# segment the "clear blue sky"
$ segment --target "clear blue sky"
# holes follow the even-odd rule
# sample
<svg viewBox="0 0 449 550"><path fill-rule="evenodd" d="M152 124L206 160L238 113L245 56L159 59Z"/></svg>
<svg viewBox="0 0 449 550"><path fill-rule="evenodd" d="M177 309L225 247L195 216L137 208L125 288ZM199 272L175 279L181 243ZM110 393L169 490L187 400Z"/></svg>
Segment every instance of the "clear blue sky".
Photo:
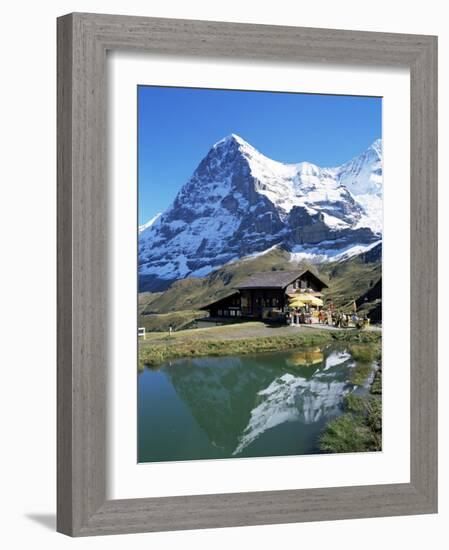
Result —
<svg viewBox="0 0 449 550"><path fill-rule="evenodd" d="M328 167L339 165L364 151L374 140L381 137L381 98L373 97L341 96L308 94L138 86L138 156L139 224L143 223L159 212L163 211L171 204L182 185L187 181L213 144L231 133L238 134L262 153L275 160L292 163L306 161Z"/></svg>

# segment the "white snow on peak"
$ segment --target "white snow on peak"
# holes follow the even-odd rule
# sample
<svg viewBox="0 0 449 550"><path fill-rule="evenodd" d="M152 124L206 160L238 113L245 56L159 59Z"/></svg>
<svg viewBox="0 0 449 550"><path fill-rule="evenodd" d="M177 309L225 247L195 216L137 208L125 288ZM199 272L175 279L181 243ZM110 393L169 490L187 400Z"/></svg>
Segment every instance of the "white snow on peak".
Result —
<svg viewBox="0 0 449 550"><path fill-rule="evenodd" d="M382 145L381 140L376 140L368 149L348 162L334 169L339 183L347 188L355 196L368 194L381 196L382 192Z"/></svg>
<svg viewBox="0 0 449 550"><path fill-rule="evenodd" d="M382 140L383 139L379 138L372 143L371 147L379 156L379 157L381 156L383 152Z"/></svg>
<svg viewBox="0 0 449 550"><path fill-rule="evenodd" d="M162 212L158 213L153 217L143 224L139 226L139 234L150 227L161 217L162 213L160 213Z"/></svg>
<svg viewBox="0 0 449 550"><path fill-rule="evenodd" d="M383 217L383 205L382 201L383 189L382 143L379 138L364 152L341 166L335 169L336 177L340 185L344 186L355 198L358 203L363 207L364 214L355 227L369 227L377 233L382 233Z"/></svg>
<svg viewBox="0 0 449 550"><path fill-rule="evenodd" d="M358 222L357 227L369 227L380 233L382 228L382 144L381 139L376 140L365 152L339 167L322 168L310 162L284 163L274 160L264 155L237 134L230 134L215 144L214 149L225 145L236 144L241 154L247 161L252 175L257 181L255 191L265 196L285 214L289 213L295 205L308 208L312 214L319 211L323 202L336 205L347 200L350 192L349 198L354 198L361 207L361 213L357 219L330 221L341 227L348 227Z"/></svg>
<svg viewBox="0 0 449 550"><path fill-rule="evenodd" d="M213 145L213 148L216 148L221 145L236 142L240 145L246 145L250 147L252 147L251 145L238 135L234 133L232 133L227 136L221 139Z"/></svg>
<svg viewBox="0 0 449 550"><path fill-rule="evenodd" d="M224 145L237 144L238 149L243 158L247 161L251 174L256 180L256 192L267 197L271 202L281 209L284 213L288 213L294 205L295 188L294 182L297 172L297 166L294 164L288 164L276 161L264 155L251 145L239 136L235 134L231 134L218 142L213 146L216 148Z"/></svg>
<svg viewBox="0 0 449 550"><path fill-rule="evenodd" d="M270 200L280 211L281 217L285 217L296 205L304 207L312 214L322 211L323 202L330 206L326 211L329 218L326 222L330 226L343 228L352 226L372 228L375 232L382 232L382 184L381 141L378 140L360 156L339 167L329 168L322 168L310 162L284 163L268 158L240 137L233 134L224 139L223 143L231 141L238 144L239 151L247 161L252 175L256 180L256 191ZM329 211L353 198L360 206L360 213L345 220L339 216L335 217Z"/></svg>

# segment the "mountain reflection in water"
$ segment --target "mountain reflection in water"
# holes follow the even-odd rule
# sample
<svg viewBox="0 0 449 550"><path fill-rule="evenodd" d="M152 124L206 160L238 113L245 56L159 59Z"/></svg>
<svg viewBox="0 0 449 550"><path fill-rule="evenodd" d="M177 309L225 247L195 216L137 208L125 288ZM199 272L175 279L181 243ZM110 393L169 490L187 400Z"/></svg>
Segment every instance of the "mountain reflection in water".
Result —
<svg viewBox="0 0 449 550"><path fill-rule="evenodd" d="M341 405L343 397L357 388L350 381L350 372L356 363L345 350L328 347L286 352L237 357L183 359L161 367L158 371L147 370L139 375L139 462L246 456L269 456L317 453L317 438L328 419L341 414ZM359 387L358 392L367 390Z"/></svg>

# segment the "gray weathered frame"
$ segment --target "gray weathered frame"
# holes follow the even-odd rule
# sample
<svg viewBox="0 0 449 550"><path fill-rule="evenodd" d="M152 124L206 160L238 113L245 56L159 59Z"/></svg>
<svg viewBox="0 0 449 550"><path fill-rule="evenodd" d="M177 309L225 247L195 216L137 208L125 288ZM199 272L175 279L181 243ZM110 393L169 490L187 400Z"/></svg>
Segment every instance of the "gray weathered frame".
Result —
<svg viewBox="0 0 449 550"><path fill-rule="evenodd" d="M74 536L236 526L428 513L437 512L437 37L430 36L334 30L74 13L58 18L58 481L57 530ZM334 488L116 500L106 500L106 386L107 364L105 318L107 314L107 256L106 99L105 61L107 50L134 50L140 52L279 60L407 66L411 73L411 466L411 483Z"/></svg>

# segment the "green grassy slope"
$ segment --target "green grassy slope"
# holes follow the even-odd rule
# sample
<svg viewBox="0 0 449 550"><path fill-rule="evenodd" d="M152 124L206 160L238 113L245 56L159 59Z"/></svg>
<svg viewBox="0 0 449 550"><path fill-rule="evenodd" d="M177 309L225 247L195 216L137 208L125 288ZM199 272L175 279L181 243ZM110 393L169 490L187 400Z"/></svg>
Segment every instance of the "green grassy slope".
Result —
<svg viewBox="0 0 449 550"><path fill-rule="evenodd" d="M338 263L323 264L316 266L311 266L304 263L290 263L290 254L281 248L277 248L265 254L251 258L243 259L227 265L202 278L190 278L176 282L167 291L153 294L149 293L142 293L141 299L145 306L139 311L143 312L164 313L185 310L195 310L233 292L236 286L247 277L253 273L277 270L291 270L308 268L317 273L329 286L325 293L326 297L331 297L336 307L343 307L367 292L381 277L381 268L380 257L363 255Z"/></svg>
<svg viewBox="0 0 449 550"><path fill-rule="evenodd" d="M253 273L275 270L287 270L296 268L289 261L289 254L284 250L277 248L263 255L234 262L223 267L202 278L189 278L175 282L168 290L158 295L150 304L151 311L160 313L172 311L196 309L225 296L233 292L237 284Z"/></svg>
<svg viewBox="0 0 449 550"><path fill-rule="evenodd" d="M170 326L177 331L188 327L195 321L208 315L206 311L196 310L182 310L180 311L176 311L154 315L139 315L139 327L143 327L150 332L167 332Z"/></svg>
<svg viewBox="0 0 449 550"><path fill-rule="evenodd" d="M139 314L143 313L146 311L151 310L151 306L152 302L158 298L162 293L160 292L150 293L152 292L141 292L138 296L138 310Z"/></svg>
<svg viewBox="0 0 449 550"><path fill-rule="evenodd" d="M324 293L326 298L332 298L336 307L341 307L348 304L362 295L381 278L381 265L380 261L365 263L361 257L356 257L340 263L335 263L325 264L321 266L320 271L329 281L329 288Z"/></svg>

